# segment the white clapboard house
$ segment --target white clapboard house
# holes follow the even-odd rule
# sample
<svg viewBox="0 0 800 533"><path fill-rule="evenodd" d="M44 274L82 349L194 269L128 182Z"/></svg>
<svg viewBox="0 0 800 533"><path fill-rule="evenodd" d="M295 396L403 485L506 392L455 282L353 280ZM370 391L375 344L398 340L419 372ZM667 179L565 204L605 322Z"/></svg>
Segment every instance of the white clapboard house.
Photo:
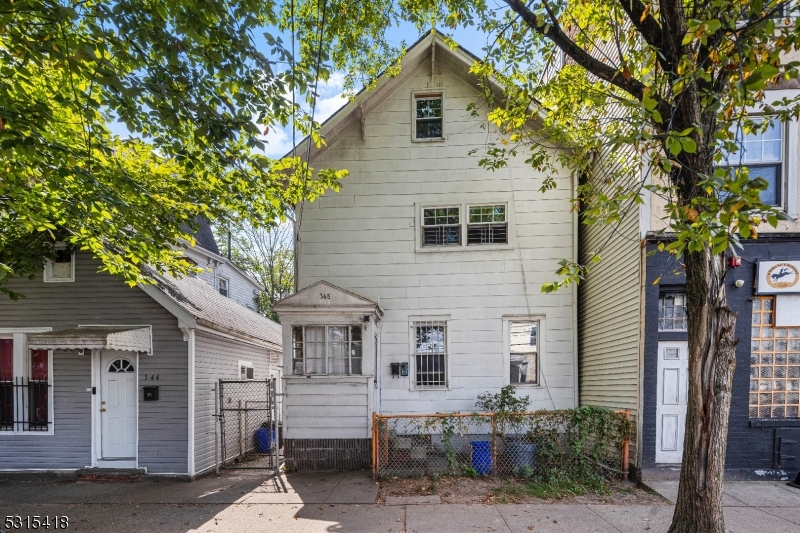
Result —
<svg viewBox="0 0 800 533"><path fill-rule="evenodd" d="M545 175L530 168L523 153L492 173L478 166L485 146L498 135L483 116L473 116L467 106L480 101L479 81L468 72L476 58L462 48L450 49L436 33L426 35L408 50L398 77L380 77L375 90L363 91L322 125L327 147L311 150L311 166L349 169L341 188L299 208L296 226L297 293L274 305L283 325L285 452L290 465L301 468L357 468L370 466L371 413L430 413L474 410L477 395L514 383L519 393L530 397L532 409L570 408L577 405L577 298L572 287L543 295L541 285L554 280L559 259L576 257L577 222L570 204L574 183L565 169L557 190L540 193Z"/></svg>

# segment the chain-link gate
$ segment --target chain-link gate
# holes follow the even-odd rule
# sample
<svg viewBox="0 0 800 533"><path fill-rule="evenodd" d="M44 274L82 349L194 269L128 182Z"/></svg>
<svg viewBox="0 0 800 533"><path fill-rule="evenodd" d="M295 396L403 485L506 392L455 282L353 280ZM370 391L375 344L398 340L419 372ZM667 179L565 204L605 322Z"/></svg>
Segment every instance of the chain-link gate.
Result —
<svg viewBox="0 0 800 533"><path fill-rule="evenodd" d="M232 469L264 469L277 470L280 465L280 447L281 437L280 408L276 391L276 380L219 380L219 420L221 431L221 467Z"/></svg>

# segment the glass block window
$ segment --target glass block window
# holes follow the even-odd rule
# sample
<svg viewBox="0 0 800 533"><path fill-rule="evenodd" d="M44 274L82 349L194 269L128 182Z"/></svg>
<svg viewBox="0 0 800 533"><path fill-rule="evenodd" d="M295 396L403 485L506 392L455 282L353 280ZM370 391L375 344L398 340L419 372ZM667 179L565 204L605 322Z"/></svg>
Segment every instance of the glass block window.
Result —
<svg viewBox="0 0 800 533"><path fill-rule="evenodd" d="M415 133L415 139L443 139L443 118L442 97L439 93L434 95L416 95L414 99Z"/></svg>
<svg viewBox="0 0 800 533"><path fill-rule="evenodd" d="M659 299L659 322L658 327L659 331L686 331L688 326L686 308L686 297L685 293L675 292L662 294Z"/></svg>
<svg viewBox="0 0 800 533"><path fill-rule="evenodd" d="M446 322L436 321L414 323L415 337L413 358L414 364L414 387L419 388L446 388L448 384L447 379L447 329Z"/></svg>
<svg viewBox="0 0 800 533"><path fill-rule="evenodd" d="M487 206L469 206L469 217L467 229L467 244L506 244L508 241L507 230L506 205L489 205Z"/></svg>
<svg viewBox="0 0 800 533"><path fill-rule="evenodd" d="M510 346L510 384L526 383L535 385L538 381L537 361L538 351L538 337L539 321L526 321L522 322L509 322Z"/></svg>
<svg viewBox="0 0 800 533"><path fill-rule="evenodd" d="M292 375L326 374L331 375L362 375L362 335L361 326L331 326L295 326L292 333L293 341L293 354Z"/></svg>
<svg viewBox="0 0 800 533"><path fill-rule="evenodd" d="M422 232L423 246L436 246L461 245L461 229L459 207L438 207L434 208L423 208Z"/></svg>
<svg viewBox="0 0 800 533"><path fill-rule="evenodd" d="M768 188L760 193L761 200L764 204L777 206L781 204L782 175L783 169L782 134L783 126L778 120L771 120L769 125L764 132L759 131L746 133L738 126L734 131L735 141L739 150L735 153L723 153L723 166L731 169L742 168L748 168L750 180L760 177L768 182ZM764 119L755 121L757 124L762 123Z"/></svg>
<svg viewBox="0 0 800 533"><path fill-rule="evenodd" d="M797 418L800 405L800 324L795 327L774 327L774 317L775 301L774 296L755 296L753 302L751 329L750 383L749 408L749 418Z"/></svg>

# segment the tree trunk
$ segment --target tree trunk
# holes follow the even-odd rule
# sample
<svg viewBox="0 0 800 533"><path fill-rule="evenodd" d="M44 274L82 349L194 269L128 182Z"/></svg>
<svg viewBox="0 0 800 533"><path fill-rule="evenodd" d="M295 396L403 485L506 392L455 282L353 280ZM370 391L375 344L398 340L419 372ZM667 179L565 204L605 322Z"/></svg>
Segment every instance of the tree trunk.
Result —
<svg viewBox="0 0 800 533"><path fill-rule="evenodd" d="M725 268L725 254L712 255L707 244L702 251L685 253L689 346L689 381L685 436L678 497L669 533L725 533L722 502L722 487L726 455L728 426L733 376L735 368L735 351L737 342L734 337L736 318L728 306L724 282Z"/></svg>

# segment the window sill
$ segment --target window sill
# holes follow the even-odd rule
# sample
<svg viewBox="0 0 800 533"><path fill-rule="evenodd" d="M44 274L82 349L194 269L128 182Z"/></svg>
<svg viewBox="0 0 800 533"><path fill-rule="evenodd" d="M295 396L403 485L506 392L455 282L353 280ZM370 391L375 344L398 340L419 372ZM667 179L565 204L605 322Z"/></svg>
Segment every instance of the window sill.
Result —
<svg viewBox="0 0 800 533"><path fill-rule="evenodd" d="M369 379L374 379L374 375L348 375L311 374L307 375L298 375L284 376L283 379L292 381L295 380L315 379L330 380L342 380L363 381Z"/></svg>
<svg viewBox="0 0 800 533"><path fill-rule="evenodd" d="M446 137L441 137L443 138L422 138L420 139L416 138L412 138L411 141L413 143L441 143L446 141Z"/></svg>
<svg viewBox="0 0 800 533"><path fill-rule="evenodd" d="M790 427L800 427L800 419L796 419L751 419L749 422L750 427L755 428L767 428Z"/></svg>
<svg viewBox="0 0 800 533"><path fill-rule="evenodd" d="M434 246L416 247L416 253L430 253L443 252L447 253L460 252L485 251L493 251L514 250L513 246L509 244L496 245L490 244L481 245L477 244L471 245Z"/></svg>
<svg viewBox="0 0 800 533"><path fill-rule="evenodd" d="M0 431L0 438L6 436L53 436L55 432L51 431Z"/></svg>

